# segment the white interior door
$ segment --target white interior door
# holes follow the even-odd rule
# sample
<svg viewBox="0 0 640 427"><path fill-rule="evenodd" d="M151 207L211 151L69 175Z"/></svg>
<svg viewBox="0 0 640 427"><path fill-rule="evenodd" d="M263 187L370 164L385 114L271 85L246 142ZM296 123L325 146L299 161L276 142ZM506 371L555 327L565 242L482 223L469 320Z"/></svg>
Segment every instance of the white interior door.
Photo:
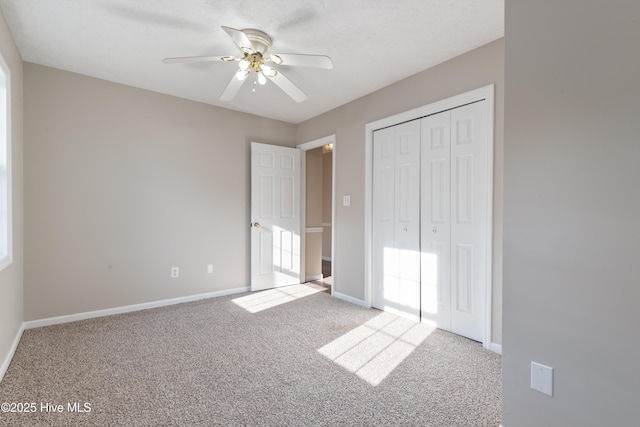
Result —
<svg viewBox="0 0 640 427"><path fill-rule="evenodd" d="M373 181L373 261L374 277L372 302L374 307L417 320L420 318L420 177L420 122L416 120L374 132L373 148L374 156Z"/></svg>
<svg viewBox="0 0 640 427"><path fill-rule="evenodd" d="M301 227L300 208L300 150L292 148L256 143L251 143L251 291L296 284L300 284L300 231Z"/></svg>

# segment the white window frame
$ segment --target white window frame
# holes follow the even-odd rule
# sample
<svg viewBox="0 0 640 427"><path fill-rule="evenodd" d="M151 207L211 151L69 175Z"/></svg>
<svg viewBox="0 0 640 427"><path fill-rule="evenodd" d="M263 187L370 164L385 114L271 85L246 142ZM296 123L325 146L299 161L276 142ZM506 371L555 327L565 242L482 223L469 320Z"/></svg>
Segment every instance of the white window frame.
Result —
<svg viewBox="0 0 640 427"><path fill-rule="evenodd" d="M0 54L0 73L3 73L0 77L0 84L4 84L5 94L3 101L0 96L0 102L4 101L4 117L0 117L0 120L6 120L4 132L0 136L0 160L3 155L6 156L6 220L0 217L0 227L4 228L6 225L6 241L0 243L0 272L12 264L13 260L12 221L12 158L11 153L12 137L11 126L12 122L11 117L11 77L9 68ZM4 246L6 242L6 250L3 251ZM3 233L0 230L0 237ZM1 210L1 200L0 202L0 212ZM0 115L2 111L0 108Z"/></svg>

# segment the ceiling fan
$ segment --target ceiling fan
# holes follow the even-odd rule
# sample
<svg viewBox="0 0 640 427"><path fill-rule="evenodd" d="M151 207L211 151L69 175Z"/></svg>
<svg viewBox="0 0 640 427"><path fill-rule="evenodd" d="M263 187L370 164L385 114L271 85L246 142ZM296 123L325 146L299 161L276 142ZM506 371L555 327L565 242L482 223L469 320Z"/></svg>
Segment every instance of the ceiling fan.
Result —
<svg viewBox="0 0 640 427"><path fill-rule="evenodd" d="M242 56L204 56L167 58L163 59L164 63L204 62L211 61L238 62L238 69L220 97L222 101L232 101L244 83L253 75L254 79L254 92L256 84L264 85L269 79L273 82L296 102L301 102L308 98L306 94L295 85L278 70L277 66L283 65L290 66L300 66L327 69L333 69L333 62L328 56L320 55L292 54L271 54L272 38L264 32L256 29L247 29L239 30L228 27L222 26L223 30L230 36L240 51Z"/></svg>

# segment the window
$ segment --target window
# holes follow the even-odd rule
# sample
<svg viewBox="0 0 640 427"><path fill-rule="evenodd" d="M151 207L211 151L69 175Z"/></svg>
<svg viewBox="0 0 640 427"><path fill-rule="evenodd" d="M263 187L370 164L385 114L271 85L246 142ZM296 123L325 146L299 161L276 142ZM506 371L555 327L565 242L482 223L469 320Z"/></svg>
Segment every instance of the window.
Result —
<svg viewBox="0 0 640 427"><path fill-rule="evenodd" d="M8 67L0 55L0 271L12 263L11 208L11 166L10 158L11 122L10 75Z"/></svg>

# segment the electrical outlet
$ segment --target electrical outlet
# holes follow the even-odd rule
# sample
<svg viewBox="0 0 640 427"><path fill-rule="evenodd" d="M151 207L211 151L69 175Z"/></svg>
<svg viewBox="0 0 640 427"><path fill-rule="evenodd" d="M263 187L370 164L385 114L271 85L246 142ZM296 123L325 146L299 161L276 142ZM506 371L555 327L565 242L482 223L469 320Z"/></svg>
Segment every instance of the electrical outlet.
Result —
<svg viewBox="0 0 640 427"><path fill-rule="evenodd" d="M213 264L208 264L207 267L207 272L208 274L212 274L213 272Z"/></svg>
<svg viewBox="0 0 640 427"><path fill-rule="evenodd" d="M172 267L171 270L171 278L174 279L179 277L179 267Z"/></svg>
<svg viewBox="0 0 640 427"><path fill-rule="evenodd" d="M531 364L531 388L535 390L550 396L553 396L553 368L548 366L543 365L532 361Z"/></svg>

